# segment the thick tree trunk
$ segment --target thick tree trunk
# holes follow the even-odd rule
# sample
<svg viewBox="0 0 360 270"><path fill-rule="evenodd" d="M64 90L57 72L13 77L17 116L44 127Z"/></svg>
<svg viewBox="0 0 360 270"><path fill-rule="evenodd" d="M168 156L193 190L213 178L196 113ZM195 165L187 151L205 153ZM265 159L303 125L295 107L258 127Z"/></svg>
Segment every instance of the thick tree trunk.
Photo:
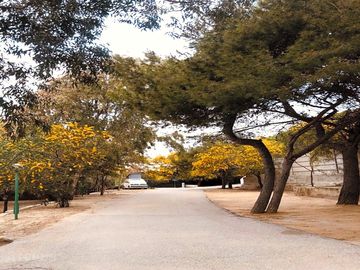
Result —
<svg viewBox="0 0 360 270"><path fill-rule="evenodd" d="M267 211L269 213L276 213L278 210L285 188L287 181L289 177L292 166L294 162L294 160L288 157L285 157L282 166L281 175L277 182L275 184L273 195L269 204Z"/></svg>
<svg viewBox="0 0 360 270"><path fill-rule="evenodd" d="M269 202L271 195L273 191L275 180L275 168L273 160L271 154L265 145L262 141L258 141L254 147L258 150L262 158L264 169L265 177L262 186L261 191L251 211L253 213L264 213Z"/></svg>
<svg viewBox="0 0 360 270"><path fill-rule="evenodd" d="M229 115L224 121L223 133L231 140L236 143L243 145L248 145L254 147L259 153L262 159L264 167L264 171L265 177L263 182L263 186L257 200L254 205L251 211L253 213L264 213L268 204L274 187L275 177L275 168L271 153L270 152L262 141L263 140L246 139L240 138L234 133L233 128L234 124L236 120L236 114L232 115Z"/></svg>
<svg viewBox="0 0 360 270"><path fill-rule="evenodd" d="M67 198L61 198L58 200L58 204L60 208L70 207L69 206L69 199Z"/></svg>
<svg viewBox="0 0 360 270"><path fill-rule="evenodd" d="M347 144L345 148L342 152L343 158L343 166L344 170L343 183L337 204L344 204L357 205L359 201L360 185L359 167L358 152L358 144Z"/></svg>

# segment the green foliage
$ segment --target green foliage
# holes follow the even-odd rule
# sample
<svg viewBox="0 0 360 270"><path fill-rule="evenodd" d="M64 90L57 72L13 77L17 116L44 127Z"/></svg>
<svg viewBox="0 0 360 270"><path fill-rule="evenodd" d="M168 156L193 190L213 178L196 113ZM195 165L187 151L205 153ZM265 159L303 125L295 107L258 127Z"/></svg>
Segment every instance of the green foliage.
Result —
<svg viewBox="0 0 360 270"><path fill-rule="evenodd" d="M41 1L23 0L25 1L16 0L12 1L0 1L0 39L2 43L0 57L0 82L1 88L0 105L2 116L6 119L5 128L15 136L23 136L25 126L34 122L33 116L25 113L26 108L35 104L36 100L33 91L37 86L53 76L54 72L60 69L70 76L88 83L96 82L98 73L109 72L109 50L97 41L103 29L106 18L111 16L121 22L131 24L143 30L160 28L161 15L169 14L173 19L172 26L189 30L191 25L198 31L207 27L203 24L232 11L231 7L253 2L248 0L220 1L205 1L201 0L187 1L183 0L177 1L166 0L162 1L142 0L125 1L121 0L87 0L83 1L75 0L58 1L48 0ZM180 16L171 16L174 11L181 12ZM40 122L35 119L36 125Z"/></svg>
<svg viewBox="0 0 360 270"><path fill-rule="evenodd" d="M36 102L33 90L53 76L54 70L61 69L72 77L87 83L92 83L96 81L97 74L109 71L109 50L100 44L97 40L104 26L105 18L112 15L117 17L120 21L133 24L142 29L155 28L159 27L159 15L154 1L144 1L140 0L130 1L111 0L59 1L48 0L40 1L27 0L23 1L1 1L0 6L0 38L1 42L0 65L0 87L1 91L0 104L2 117L6 120L5 127L14 137L24 135L25 126L34 123L34 116L26 113L27 108L33 106ZM39 124L39 120L35 118L35 124Z"/></svg>
<svg viewBox="0 0 360 270"><path fill-rule="evenodd" d="M359 39L357 30L360 26L357 1L335 1L332 5L323 1L274 1L261 1L259 8L255 8L250 16L236 16L220 22L222 25L204 35L195 45L196 53L186 60L168 59L162 60L150 54L146 61L137 61L130 59L117 59L115 68L125 73L123 81L135 103L156 119L163 119L192 126L199 125L221 124L228 114L249 114L249 109L254 113L258 111L276 111L294 118L294 114L284 110L282 102L302 104L306 109L298 113L300 118L308 116L307 110L314 112L341 99L343 108L353 108L354 102L359 105L357 100L359 93L357 88L358 74Z"/></svg>
<svg viewBox="0 0 360 270"><path fill-rule="evenodd" d="M126 103L122 96L122 83L112 77L107 76L99 79L97 84L90 85L77 83L67 77L58 80L52 83L53 91L37 91L39 103L37 107L28 112L41 116L51 126L49 133L45 134L35 127L28 127L28 136L12 142L7 138L3 130L1 143L5 145L0 152L0 165L2 169L2 185L11 188L12 184L13 171L12 164L20 162L26 167L22 172L22 188L40 197L49 196L53 198L60 198L64 205L76 192L85 193L99 188L102 192L106 187L115 186L113 182L126 167L143 162L143 153L155 137L154 133L147 123L146 117Z"/></svg>
<svg viewBox="0 0 360 270"><path fill-rule="evenodd" d="M132 101L141 100L135 104L142 108L151 118L167 120L193 127L215 125L222 128L226 135L234 141L256 147L262 154L263 162L267 164L267 179L269 184L260 195L255 212L264 212L271 196L272 201L269 206L270 211L277 211L293 161L324 143L341 130L352 125L360 119L359 62L359 47L360 12L359 1L350 0L342 1L290 1L269 0L259 2L249 13L241 12L220 21L200 38L194 45L195 53L187 59L158 59L152 55L148 60L138 62L127 59L122 62L132 63L128 75L123 79ZM272 197L274 177L271 157L266 149L255 140L249 140L249 134L234 131L238 122L244 126L257 121L255 116L265 116L265 122L276 117L285 117L307 123L287 140L287 152L284 158L283 172ZM310 130L316 129L316 139L301 148L295 149L298 140ZM341 118L335 116L337 111L345 111ZM141 77L140 81L134 82L135 77ZM332 124L324 127L329 120Z"/></svg>

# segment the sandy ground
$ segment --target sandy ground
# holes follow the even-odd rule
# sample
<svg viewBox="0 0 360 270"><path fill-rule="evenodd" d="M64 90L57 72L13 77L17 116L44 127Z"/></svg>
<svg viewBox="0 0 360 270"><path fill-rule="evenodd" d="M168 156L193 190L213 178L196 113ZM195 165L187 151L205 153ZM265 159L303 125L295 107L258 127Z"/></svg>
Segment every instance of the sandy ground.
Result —
<svg viewBox="0 0 360 270"><path fill-rule="evenodd" d="M39 231L48 226L55 223L68 216L75 214L94 208L100 202L106 200L110 200L129 193L128 191L111 191L102 196L96 194L80 197L76 197L71 203L69 208L58 208L54 203L47 206L39 206L21 211L20 212L18 220L14 220L14 215L11 213L5 216L0 216L0 246L6 244L10 241ZM29 201L23 202L20 201L20 207L32 204ZM34 204L39 203L36 201L31 202Z"/></svg>
<svg viewBox="0 0 360 270"><path fill-rule="evenodd" d="M21 208L24 207L37 204L39 204L42 202L39 200L26 200L22 201L19 201L22 203L20 203L21 205L20 206ZM14 202L13 201L9 201L8 204L8 211L12 211L13 209ZM1 201L0 204L0 210L2 214L3 206L3 201Z"/></svg>
<svg viewBox="0 0 360 270"><path fill-rule="evenodd" d="M242 216L254 218L267 222L281 225L296 230L289 230L289 234L299 234L303 231L323 236L340 240L344 240L360 246L360 206L342 206L336 205L336 199L316 198L310 197L296 196L291 193L285 193L278 214L251 214L250 210L257 198L259 192L236 190L217 190L207 190L206 194L209 199L220 207L224 208L233 213Z"/></svg>

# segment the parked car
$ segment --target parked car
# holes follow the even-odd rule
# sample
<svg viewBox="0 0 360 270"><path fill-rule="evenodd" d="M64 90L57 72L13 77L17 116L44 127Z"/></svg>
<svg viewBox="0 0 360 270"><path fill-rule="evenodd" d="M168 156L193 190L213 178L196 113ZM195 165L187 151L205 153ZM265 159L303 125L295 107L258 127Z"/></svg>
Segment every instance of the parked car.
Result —
<svg viewBox="0 0 360 270"><path fill-rule="evenodd" d="M132 174L127 177L127 178L123 183L121 187L124 189L147 189L148 187L148 186L147 182L143 179L141 178L141 174Z"/></svg>

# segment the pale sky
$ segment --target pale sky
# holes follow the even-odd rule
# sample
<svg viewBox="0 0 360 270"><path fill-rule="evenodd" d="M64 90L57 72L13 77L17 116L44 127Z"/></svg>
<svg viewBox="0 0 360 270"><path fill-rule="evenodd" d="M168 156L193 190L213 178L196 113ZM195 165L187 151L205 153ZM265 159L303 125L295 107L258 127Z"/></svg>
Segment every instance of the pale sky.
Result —
<svg viewBox="0 0 360 270"><path fill-rule="evenodd" d="M100 41L108 46L114 54L118 54L122 56L129 56L139 58L143 57L145 52L150 51L155 51L158 55L163 57L177 54L177 51L183 52L187 51L187 41L180 39L175 39L166 34L170 30L163 27L161 30L151 31L142 31L131 25L116 22L114 19L107 19L106 26L103 31Z"/></svg>
<svg viewBox="0 0 360 270"><path fill-rule="evenodd" d="M158 55L162 57L173 55L177 55L177 51L184 52L188 51L187 45L188 45L187 41L170 37L167 33L169 29L164 28L160 30L152 31L142 31L131 25L116 22L114 19L107 19L106 26L103 31L100 41L101 43L106 44L113 54L118 54L122 56L129 56L137 58L142 58L147 51L153 51ZM153 147L147 151L147 156L152 157L160 155L168 155L170 152L164 143L158 142ZM175 129L163 129L159 133L162 135L173 133Z"/></svg>

